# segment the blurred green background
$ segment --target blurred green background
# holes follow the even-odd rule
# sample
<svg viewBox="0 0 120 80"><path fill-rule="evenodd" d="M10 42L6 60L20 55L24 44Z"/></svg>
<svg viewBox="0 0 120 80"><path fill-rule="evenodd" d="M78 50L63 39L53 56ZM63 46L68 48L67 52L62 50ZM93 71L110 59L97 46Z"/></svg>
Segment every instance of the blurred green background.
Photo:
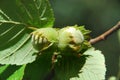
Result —
<svg viewBox="0 0 120 80"><path fill-rule="evenodd" d="M54 9L55 19L55 26L53 27L64 27L66 26L78 24L79 25L85 25L86 29L90 29L92 31L91 36L94 37L95 37L101 34L113 26L119 21L120 21L120 0L50 0L52 5L53 11ZM118 37L118 31L108 37L107 40L100 42L94 45L96 48L97 49L101 50L104 55L105 55L107 71L106 74L106 78L110 77L111 76L117 76L118 74L118 65L120 62L119 63L120 49L120 40L117 39L120 38L120 34Z"/></svg>

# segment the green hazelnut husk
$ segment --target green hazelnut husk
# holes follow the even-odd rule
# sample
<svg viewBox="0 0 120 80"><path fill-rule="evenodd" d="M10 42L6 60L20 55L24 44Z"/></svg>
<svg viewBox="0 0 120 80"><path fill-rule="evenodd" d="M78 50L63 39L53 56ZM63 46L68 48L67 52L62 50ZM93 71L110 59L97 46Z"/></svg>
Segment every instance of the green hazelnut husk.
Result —
<svg viewBox="0 0 120 80"><path fill-rule="evenodd" d="M58 41L57 39L58 35L58 31L56 29L52 28L43 28L39 29L33 32L32 32L31 36L32 34L32 44L34 48L38 51L42 51L45 50L51 46Z"/></svg>
<svg viewBox="0 0 120 80"><path fill-rule="evenodd" d="M84 37L81 31L76 27L64 27L66 28L61 28L63 29L59 30L59 36L58 41L59 39L58 44L58 48L62 51L70 50L69 51L71 50L77 52L79 52L81 48L81 44L83 43L84 39Z"/></svg>

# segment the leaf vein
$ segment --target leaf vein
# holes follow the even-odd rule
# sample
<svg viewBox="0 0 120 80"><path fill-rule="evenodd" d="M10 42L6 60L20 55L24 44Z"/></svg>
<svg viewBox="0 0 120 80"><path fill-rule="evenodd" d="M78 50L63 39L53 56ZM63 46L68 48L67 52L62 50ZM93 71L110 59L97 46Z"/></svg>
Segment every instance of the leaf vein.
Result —
<svg viewBox="0 0 120 80"><path fill-rule="evenodd" d="M24 40L26 41L24 41L14 50L5 56L0 59L0 61L6 58L7 58L19 49L29 40L30 36L29 36Z"/></svg>

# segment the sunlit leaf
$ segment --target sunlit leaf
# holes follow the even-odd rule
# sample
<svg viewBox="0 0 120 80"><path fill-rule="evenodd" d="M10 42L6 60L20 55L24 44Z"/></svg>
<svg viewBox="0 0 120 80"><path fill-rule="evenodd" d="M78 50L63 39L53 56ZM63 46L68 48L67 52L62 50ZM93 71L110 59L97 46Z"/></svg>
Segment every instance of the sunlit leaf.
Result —
<svg viewBox="0 0 120 80"><path fill-rule="evenodd" d="M22 80L24 74L25 66L24 64L23 66L22 66L13 73L7 80Z"/></svg>
<svg viewBox="0 0 120 80"><path fill-rule="evenodd" d="M24 73L24 72L26 65L19 66L11 65L1 65L0 68L0 80L22 80Z"/></svg>
<svg viewBox="0 0 120 80"><path fill-rule="evenodd" d="M32 46L30 37L30 33L33 31L28 29L29 26L39 27L52 27L54 20L53 13L52 11L49 3L48 0L15 0L9 1L11 0L4 0L3 2L5 1L4 5L3 5L1 1L0 6L1 4L0 8L2 8L2 10L0 10L0 64L13 64L20 65L29 63L33 62L36 58L37 57L36 52ZM4 10L5 12L1 11ZM7 6L5 6L6 5L7 3ZM10 9L11 8L13 9Z"/></svg>
<svg viewBox="0 0 120 80"><path fill-rule="evenodd" d="M0 68L0 75L3 73L8 66L9 65L1 65Z"/></svg>
<svg viewBox="0 0 120 80"><path fill-rule="evenodd" d="M56 73L55 76L56 74L55 80L104 80L105 78L106 67L105 66L105 61L104 57L101 53L101 51L97 50L93 49L95 48L91 48L89 49L84 53L83 53L84 55L79 58L77 58L70 56L61 61L56 68L55 73Z"/></svg>

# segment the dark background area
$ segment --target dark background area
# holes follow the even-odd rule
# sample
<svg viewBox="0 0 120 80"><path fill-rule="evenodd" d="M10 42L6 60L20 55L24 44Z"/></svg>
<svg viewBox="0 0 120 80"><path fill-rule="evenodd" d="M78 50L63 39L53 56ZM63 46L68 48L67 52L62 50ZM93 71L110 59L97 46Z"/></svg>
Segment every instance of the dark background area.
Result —
<svg viewBox="0 0 120 80"><path fill-rule="evenodd" d="M101 34L113 26L119 21L120 21L120 0L50 0L51 2L52 7L54 11L55 17L55 26L53 27L60 27L71 26L76 24L81 25L85 25L86 29L90 29L92 31L91 36L94 37L95 37ZM105 57L106 61L106 65L107 69L106 76L107 78L111 76L117 76L118 72L120 51L120 40L118 38L118 32L113 33L115 34L110 35L107 39L107 40L100 42L94 45L93 46L97 49L101 50Z"/></svg>

